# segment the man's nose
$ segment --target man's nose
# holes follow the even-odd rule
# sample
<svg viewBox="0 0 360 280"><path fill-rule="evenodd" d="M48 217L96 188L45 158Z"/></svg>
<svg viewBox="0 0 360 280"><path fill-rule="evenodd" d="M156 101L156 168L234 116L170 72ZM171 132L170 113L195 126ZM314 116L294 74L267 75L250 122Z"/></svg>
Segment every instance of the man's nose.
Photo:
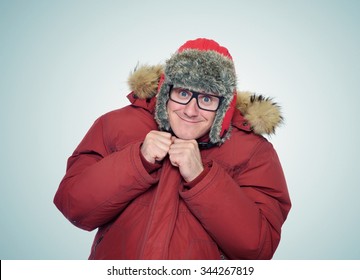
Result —
<svg viewBox="0 0 360 280"><path fill-rule="evenodd" d="M197 116L199 113L199 107L198 107L196 98L193 98L186 106L185 104L184 112L187 116L192 117Z"/></svg>

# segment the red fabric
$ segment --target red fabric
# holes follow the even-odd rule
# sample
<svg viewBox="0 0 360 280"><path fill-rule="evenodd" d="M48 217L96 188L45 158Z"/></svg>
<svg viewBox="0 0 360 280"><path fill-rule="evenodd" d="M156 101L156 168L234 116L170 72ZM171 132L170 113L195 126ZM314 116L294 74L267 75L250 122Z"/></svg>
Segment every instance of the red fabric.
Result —
<svg viewBox="0 0 360 280"><path fill-rule="evenodd" d="M155 171L161 167L161 164L157 163L154 163L154 164L147 161L141 153L139 150L139 152L141 161L144 167L149 174L153 173Z"/></svg>
<svg viewBox="0 0 360 280"><path fill-rule="evenodd" d="M291 206L281 166L272 145L265 139L241 128L244 120L238 111L234 114L232 136L222 146L200 151L202 158L210 168L198 183L187 190L177 168L172 166L169 160L165 159L160 168L149 174L143 164L139 151L142 142L148 132L158 128L148 105L155 103L135 98L133 105L105 114L95 122L69 159L66 173L54 198L54 203L67 219L78 227L90 231L98 228L90 254L90 259L221 259L223 254L230 259L267 259L271 258L279 243L282 225Z"/></svg>
<svg viewBox="0 0 360 280"><path fill-rule="evenodd" d="M197 39L188 41L184 44L178 49L178 52L181 52L187 49L196 49L202 51L208 51L210 50L215 51L227 57L232 60L232 57L226 47L220 46L216 41L209 39L203 38L199 38Z"/></svg>
<svg viewBox="0 0 360 280"><path fill-rule="evenodd" d="M200 175L199 175L193 180L187 183L184 183L184 188L187 189L192 189L190 188L194 187L202 181L208 173L210 169L209 168L206 164L204 167L204 169Z"/></svg>
<svg viewBox="0 0 360 280"><path fill-rule="evenodd" d="M157 92L159 92L163 83L165 79L165 76L163 72L160 77L160 80L159 80Z"/></svg>

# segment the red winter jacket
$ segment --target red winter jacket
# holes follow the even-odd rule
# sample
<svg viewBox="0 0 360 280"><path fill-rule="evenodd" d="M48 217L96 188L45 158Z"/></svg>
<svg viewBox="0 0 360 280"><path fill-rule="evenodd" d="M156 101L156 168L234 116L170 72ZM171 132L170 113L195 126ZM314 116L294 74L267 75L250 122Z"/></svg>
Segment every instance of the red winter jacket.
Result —
<svg viewBox="0 0 360 280"><path fill-rule="evenodd" d="M279 243L282 226L290 209L290 201L282 169L277 155L272 145L263 137L255 134L238 109L232 120L232 135L223 145L201 150L201 155L207 170L200 181L185 186L177 168L172 166L167 158L149 172L144 166L140 153L140 145L149 131L158 129L153 114L155 100L135 99L130 96L131 105L103 115L93 125L68 161L66 173L55 196L54 202L61 212L77 227L90 231L98 228L89 259L271 259Z"/></svg>

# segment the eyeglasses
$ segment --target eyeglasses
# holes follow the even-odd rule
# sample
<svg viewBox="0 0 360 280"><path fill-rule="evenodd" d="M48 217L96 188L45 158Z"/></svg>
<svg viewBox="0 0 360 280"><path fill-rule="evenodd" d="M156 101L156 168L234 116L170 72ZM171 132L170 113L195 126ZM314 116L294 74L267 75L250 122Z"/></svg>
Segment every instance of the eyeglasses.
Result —
<svg viewBox="0 0 360 280"><path fill-rule="evenodd" d="M196 99L198 107L203 110L208 111L213 111L211 112L217 111L223 99L223 97L205 93L201 93L193 91L188 90L183 88L175 88L172 86L170 86L170 92L169 96L170 100L171 100L179 104L186 105L194 98Z"/></svg>

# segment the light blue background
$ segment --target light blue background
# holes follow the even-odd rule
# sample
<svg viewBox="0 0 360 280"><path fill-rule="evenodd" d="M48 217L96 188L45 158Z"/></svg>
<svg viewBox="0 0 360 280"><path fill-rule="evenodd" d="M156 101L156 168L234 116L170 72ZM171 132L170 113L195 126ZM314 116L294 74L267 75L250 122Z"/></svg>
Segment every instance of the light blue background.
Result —
<svg viewBox="0 0 360 280"><path fill-rule="evenodd" d="M138 62L153 64L162 63L186 40L201 37L209 37L228 47L235 61L241 90L248 90L274 97L282 106L286 122L271 139L282 161L293 203L293 208L283 228L283 237L274 259L360 259L360 181L359 158L360 50L360 1L258 1L220 0L146 1L0 1L0 188L0 259L87 259L94 233L85 232L71 225L54 206L52 200L65 169L67 159L97 117L106 112L128 104L125 97L129 91L126 82L128 75Z"/></svg>

